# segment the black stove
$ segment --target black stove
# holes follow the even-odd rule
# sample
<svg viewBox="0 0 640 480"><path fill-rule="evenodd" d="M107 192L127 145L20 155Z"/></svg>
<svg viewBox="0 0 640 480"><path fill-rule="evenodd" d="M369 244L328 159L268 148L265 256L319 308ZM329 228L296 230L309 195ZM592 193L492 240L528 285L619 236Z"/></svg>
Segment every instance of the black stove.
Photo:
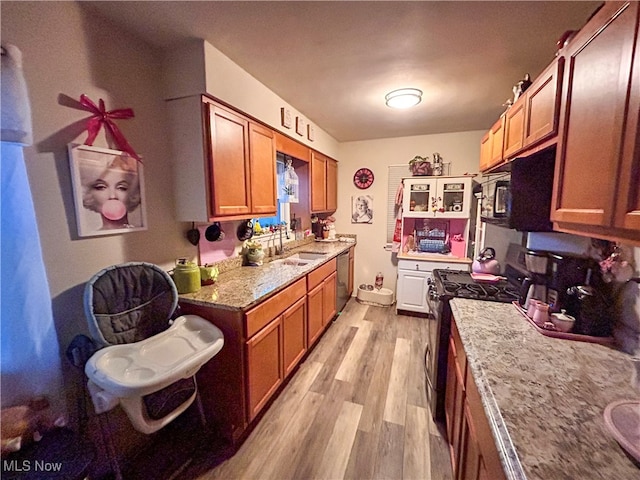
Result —
<svg viewBox="0 0 640 480"><path fill-rule="evenodd" d="M433 273L436 290L439 294L450 298L454 297L509 303L519 298L519 288L505 279L492 282L474 280L468 271L435 269Z"/></svg>
<svg viewBox="0 0 640 480"><path fill-rule="evenodd" d="M505 274L508 279L501 279L495 282L482 282L474 280L468 271L441 269L435 269L430 279L427 294L427 303L429 307L428 324L428 342L425 349L426 394L433 418L437 421L444 421L444 409L448 355L448 348L452 314L449 300L453 298L464 298L488 301L509 303L519 299L520 290L517 275L507 270Z"/></svg>

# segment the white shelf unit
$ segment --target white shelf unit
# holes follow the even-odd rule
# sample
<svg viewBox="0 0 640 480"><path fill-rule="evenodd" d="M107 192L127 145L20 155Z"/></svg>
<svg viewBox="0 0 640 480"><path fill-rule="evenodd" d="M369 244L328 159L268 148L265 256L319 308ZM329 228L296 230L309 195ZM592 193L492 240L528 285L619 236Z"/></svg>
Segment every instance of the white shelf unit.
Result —
<svg viewBox="0 0 640 480"><path fill-rule="evenodd" d="M473 194L474 182L471 176L460 177L404 177L401 251L398 255L398 272L396 309L428 314L428 306L426 301L427 281L434 269L469 270L473 249L472 245L475 234L476 212L476 198Z"/></svg>

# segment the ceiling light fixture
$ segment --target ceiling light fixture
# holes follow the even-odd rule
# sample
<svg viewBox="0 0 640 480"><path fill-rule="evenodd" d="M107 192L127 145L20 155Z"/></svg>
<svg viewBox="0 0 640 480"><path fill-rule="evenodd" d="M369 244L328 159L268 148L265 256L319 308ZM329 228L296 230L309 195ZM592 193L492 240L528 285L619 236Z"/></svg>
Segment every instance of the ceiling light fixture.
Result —
<svg viewBox="0 0 640 480"><path fill-rule="evenodd" d="M418 104L421 102L422 92L421 90L413 88L405 88L392 91L385 96L386 105L392 108L402 109L409 108Z"/></svg>

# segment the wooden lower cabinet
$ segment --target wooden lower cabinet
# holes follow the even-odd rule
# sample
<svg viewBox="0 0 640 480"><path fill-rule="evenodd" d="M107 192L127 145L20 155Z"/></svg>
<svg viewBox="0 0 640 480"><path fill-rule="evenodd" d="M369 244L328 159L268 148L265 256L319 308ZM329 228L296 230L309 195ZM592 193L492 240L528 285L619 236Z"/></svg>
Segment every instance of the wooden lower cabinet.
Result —
<svg viewBox="0 0 640 480"><path fill-rule="evenodd" d="M336 293L337 273L335 271L307 294L308 318L308 346L312 345L321 335L336 313Z"/></svg>
<svg viewBox="0 0 640 480"><path fill-rule="evenodd" d="M247 342L247 391L249 415L249 421L253 419L275 392L282 382L284 377L283 360L282 334L283 326L282 317L278 317Z"/></svg>
<svg viewBox="0 0 640 480"><path fill-rule="evenodd" d="M447 369L447 381L445 401L445 410L446 430L450 447L453 476L455 480L499 480L506 479L500 461L498 452L481 402L479 393L466 359L459 334L454 320L452 320Z"/></svg>
<svg viewBox="0 0 640 480"><path fill-rule="evenodd" d="M308 292L307 297L308 319L308 329L307 333L308 339L308 345L312 345L319 337L323 330L323 317L322 313L323 303L323 285L321 284Z"/></svg>
<svg viewBox="0 0 640 480"><path fill-rule="evenodd" d="M334 258L309 274L307 277L307 313L308 325L307 338L309 347L319 338L336 314L337 262Z"/></svg>
<svg viewBox="0 0 640 480"><path fill-rule="evenodd" d="M304 297L297 302L283 313L282 318L284 369L284 374L286 378L297 365L307 351L307 318L306 299Z"/></svg>
<svg viewBox="0 0 640 480"><path fill-rule="evenodd" d="M197 375L199 391L207 423L223 438L234 444L240 443L245 437L250 425L264 409L281 388L307 353L310 347L323 333L336 313L336 262L335 257L285 288L248 310L219 308L180 301L181 313L198 315L219 327L224 335L224 345L221 351L201 368Z"/></svg>

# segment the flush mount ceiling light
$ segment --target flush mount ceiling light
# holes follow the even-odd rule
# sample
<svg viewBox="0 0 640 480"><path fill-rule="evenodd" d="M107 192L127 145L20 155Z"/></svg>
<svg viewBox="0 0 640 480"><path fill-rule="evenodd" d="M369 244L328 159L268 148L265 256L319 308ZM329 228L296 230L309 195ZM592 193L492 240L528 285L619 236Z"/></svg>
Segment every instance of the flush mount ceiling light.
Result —
<svg viewBox="0 0 640 480"><path fill-rule="evenodd" d="M421 90L413 88L405 88L392 91L385 96L385 101L387 106L400 109L409 108L418 104L421 102L422 92Z"/></svg>

